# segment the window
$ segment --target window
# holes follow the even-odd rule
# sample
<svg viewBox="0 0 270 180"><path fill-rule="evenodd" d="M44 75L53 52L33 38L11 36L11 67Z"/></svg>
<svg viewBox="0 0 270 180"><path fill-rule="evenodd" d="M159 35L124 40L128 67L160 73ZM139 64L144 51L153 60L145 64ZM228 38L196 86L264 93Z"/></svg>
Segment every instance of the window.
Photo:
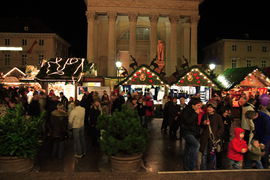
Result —
<svg viewBox="0 0 270 180"><path fill-rule="evenodd" d="M139 40L149 40L149 28L142 27L138 27L137 29L136 27L136 39Z"/></svg>
<svg viewBox="0 0 270 180"><path fill-rule="evenodd" d="M267 52L267 47L265 46L262 47L262 52Z"/></svg>
<svg viewBox="0 0 270 180"><path fill-rule="evenodd" d="M42 46L44 45L44 40L42 39L39 40L39 45Z"/></svg>
<svg viewBox="0 0 270 180"><path fill-rule="evenodd" d="M150 32L149 28L143 27L137 27L136 30L136 40L148 40L150 39L149 32L150 34L149 30ZM120 39L123 40L129 40L130 34L130 32L129 31L125 32L125 33L121 35Z"/></svg>
<svg viewBox="0 0 270 180"><path fill-rule="evenodd" d="M27 63L27 56L28 55L24 54L22 56L22 65L26 65Z"/></svg>
<svg viewBox="0 0 270 180"><path fill-rule="evenodd" d="M236 51L237 50L237 46L236 45L232 45L232 51Z"/></svg>
<svg viewBox="0 0 270 180"><path fill-rule="evenodd" d="M247 66L247 67L251 67L252 65L252 61L249 59L246 60Z"/></svg>
<svg viewBox="0 0 270 180"><path fill-rule="evenodd" d="M237 59L235 58L233 59L232 60L232 68L236 68L237 66Z"/></svg>
<svg viewBox="0 0 270 180"><path fill-rule="evenodd" d="M25 39L22 40L22 45L25 46L27 45L27 40Z"/></svg>
<svg viewBox="0 0 270 180"><path fill-rule="evenodd" d="M10 39L5 39L5 44L6 46L10 45Z"/></svg>
<svg viewBox="0 0 270 180"><path fill-rule="evenodd" d="M10 64L10 54L5 54L4 64L5 66L9 66Z"/></svg>
<svg viewBox="0 0 270 180"><path fill-rule="evenodd" d="M261 67L263 68L267 67L267 61L266 60L262 60L261 63Z"/></svg>
<svg viewBox="0 0 270 180"><path fill-rule="evenodd" d="M252 46L248 45L250 46L247 46L247 51L250 52L252 51Z"/></svg>

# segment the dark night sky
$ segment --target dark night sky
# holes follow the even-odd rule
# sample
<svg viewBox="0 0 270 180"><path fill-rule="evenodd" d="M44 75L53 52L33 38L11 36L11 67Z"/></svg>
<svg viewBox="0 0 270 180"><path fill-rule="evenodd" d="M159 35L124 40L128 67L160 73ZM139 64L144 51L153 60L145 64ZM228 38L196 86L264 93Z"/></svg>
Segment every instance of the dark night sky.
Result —
<svg viewBox="0 0 270 180"><path fill-rule="evenodd" d="M222 37L232 38L246 38L245 34L248 34L250 39L263 39L270 40L270 29L269 27L270 21L267 16L269 16L269 7L266 0L259 0L255 1L247 0L206 0L200 7L200 15L201 17L199 25L198 38L200 59L201 57L201 49L210 43ZM82 57L86 57L86 26L87 24L85 14L86 7L83 0L10 0L5 2L6 3L1 2L1 6L0 17L34 17L39 18L52 29L69 42L72 46L72 56Z"/></svg>

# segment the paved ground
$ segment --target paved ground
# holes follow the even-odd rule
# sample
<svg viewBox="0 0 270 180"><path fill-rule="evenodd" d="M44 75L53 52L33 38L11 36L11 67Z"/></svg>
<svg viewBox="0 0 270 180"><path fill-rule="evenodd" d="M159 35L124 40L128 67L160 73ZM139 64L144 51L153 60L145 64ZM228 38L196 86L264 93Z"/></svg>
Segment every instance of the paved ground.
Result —
<svg viewBox="0 0 270 180"><path fill-rule="evenodd" d="M66 141L65 148L65 155L62 160L51 158L49 152L50 148L46 143L44 146L40 154L41 154L37 162L35 167L35 171L44 172L110 172L110 166L109 162L108 157L101 152L99 146L92 146L90 140L87 141L87 148L88 150L86 156L81 159L73 158L73 142L71 138L70 140ZM172 171L177 171L182 170L182 158L183 146L179 140L170 140L168 136L161 133L160 130L160 126L163 119L154 119L149 127L150 131L150 141L146 152L144 155L144 162L141 171L144 172Z"/></svg>
<svg viewBox="0 0 270 180"><path fill-rule="evenodd" d="M270 180L270 170L229 170L195 171L190 172L184 171L182 169L183 144L178 140L174 141L169 139L168 135L165 135L160 132L160 126L163 119L154 119L151 124L150 129L150 142L146 152L144 155L144 162L140 173L130 173L126 174L112 173L110 170L110 165L107 156L103 155L98 146L92 146L90 141L88 141L88 151L86 156L80 160L73 157L73 144L72 139L66 142L64 159L62 160L55 159L50 157L48 146L43 147L38 160L33 171L28 173L0 173L0 180L49 180L94 179L114 180L118 179L120 180L124 179L131 180L141 179L154 180L171 180L169 179L178 180L178 179L185 180L193 179L200 180L210 180L214 179L223 180ZM234 127L238 125L240 121L235 121Z"/></svg>
<svg viewBox="0 0 270 180"><path fill-rule="evenodd" d="M147 150L144 154L141 172L148 172L171 171L182 171L183 169L182 158L183 160L183 153L184 141L176 140L171 140L168 135L162 134L160 130L162 119L153 119L149 128L150 132L150 139ZM50 148L45 144L41 151L40 156L37 162L35 167L35 171L44 172L110 172L110 167L109 160L107 156L103 154L98 146L92 146L90 140L87 140L87 148L88 150L86 156L81 159L77 159L73 157L73 143L72 139L66 140L65 149L65 155L62 160L51 158L49 152ZM234 126L238 125L239 121L235 121Z"/></svg>

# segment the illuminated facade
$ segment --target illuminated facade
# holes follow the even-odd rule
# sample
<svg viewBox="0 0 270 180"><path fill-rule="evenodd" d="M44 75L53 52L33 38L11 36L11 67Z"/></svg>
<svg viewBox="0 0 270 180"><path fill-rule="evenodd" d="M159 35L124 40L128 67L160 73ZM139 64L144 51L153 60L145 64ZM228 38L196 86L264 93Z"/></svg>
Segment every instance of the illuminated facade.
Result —
<svg viewBox="0 0 270 180"><path fill-rule="evenodd" d="M68 49L71 45L63 39L52 31L50 30L42 24L33 20L23 23L24 21L20 19L15 18L8 21L1 22L3 26L8 28L4 29L1 28L0 37L0 47L22 47L22 51L0 50L0 72L6 72L15 66L19 68L24 68L29 65L39 66L42 59L47 59L55 57L68 57ZM16 22L20 20L20 23ZM11 22L14 25L10 25Z"/></svg>
<svg viewBox="0 0 270 180"><path fill-rule="evenodd" d="M87 40L87 57L88 61L97 63L98 75L109 76L115 76L117 72L115 62L120 60L125 68L131 73L129 66L131 62L129 55L132 55L138 63L138 65L145 64L149 65L152 60L157 54L157 46L158 40L162 40L165 45L164 55L165 71L168 76L175 72L176 66L180 66L183 62L183 57L187 58L190 65L197 64L197 28L199 19L198 8L201 0L120 0L85 0L87 8L86 14L88 23Z"/></svg>
<svg viewBox="0 0 270 180"><path fill-rule="evenodd" d="M205 55L204 59L205 63L215 63L218 65L220 65L219 72L223 72L225 70L229 68L236 68L256 66L263 68L270 66L270 41L262 40L250 40L230 39L222 39L210 45L203 50Z"/></svg>

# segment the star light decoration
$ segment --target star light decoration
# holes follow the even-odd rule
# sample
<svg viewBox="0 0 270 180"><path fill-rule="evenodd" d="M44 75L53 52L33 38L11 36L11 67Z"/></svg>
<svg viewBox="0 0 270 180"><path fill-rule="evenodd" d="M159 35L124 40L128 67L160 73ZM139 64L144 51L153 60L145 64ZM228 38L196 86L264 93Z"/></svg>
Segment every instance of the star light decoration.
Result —
<svg viewBox="0 0 270 180"><path fill-rule="evenodd" d="M131 84L150 85L165 85L165 84L159 77L156 73L152 71L145 67L141 67L143 68L140 68L133 73L133 75L130 75L130 76L126 82L124 82L124 85Z"/></svg>
<svg viewBox="0 0 270 180"><path fill-rule="evenodd" d="M203 86L216 87L216 85L203 73L198 69L196 67L189 72L187 74L180 78L176 84L176 85L181 86Z"/></svg>
<svg viewBox="0 0 270 180"><path fill-rule="evenodd" d="M74 72L70 72L72 73L72 79L74 83L75 81L74 77L76 73L80 70L81 70L81 73L79 74L78 81L80 81L83 74L83 70L84 66L83 67L84 61L86 59L82 58L71 58L65 59L58 57L53 61L51 60L42 63L42 68L46 62L48 66L47 67L46 73L48 76L53 75L57 75L61 76L65 75L65 69L69 66L75 65L78 64ZM54 64L57 66L57 67L55 71L53 71L51 67L53 63Z"/></svg>

